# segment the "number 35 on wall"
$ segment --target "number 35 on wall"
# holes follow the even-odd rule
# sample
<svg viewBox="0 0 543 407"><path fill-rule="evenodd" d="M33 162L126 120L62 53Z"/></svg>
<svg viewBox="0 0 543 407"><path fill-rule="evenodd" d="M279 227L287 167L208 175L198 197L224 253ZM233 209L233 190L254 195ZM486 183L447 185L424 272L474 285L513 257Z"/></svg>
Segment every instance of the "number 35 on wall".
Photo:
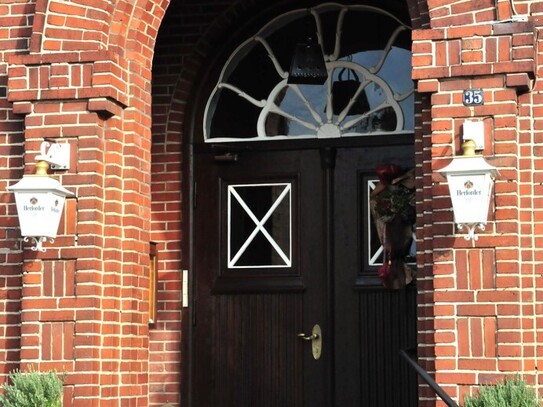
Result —
<svg viewBox="0 0 543 407"><path fill-rule="evenodd" d="M484 97L483 90L481 89L467 89L463 91L463 104L466 106L470 106L483 105L484 103Z"/></svg>

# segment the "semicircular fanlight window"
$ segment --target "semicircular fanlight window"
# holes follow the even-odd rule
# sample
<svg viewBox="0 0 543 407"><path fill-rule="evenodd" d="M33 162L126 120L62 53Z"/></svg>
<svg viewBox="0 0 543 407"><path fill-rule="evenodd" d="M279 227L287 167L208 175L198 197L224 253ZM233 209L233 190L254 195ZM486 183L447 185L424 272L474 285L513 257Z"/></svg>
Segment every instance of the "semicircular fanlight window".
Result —
<svg viewBox="0 0 543 407"><path fill-rule="evenodd" d="M411 76L410 28L388 12L369 6L328 3L313 8L293 11L274 19L236 49L225 65L206 105L204 121L204 137L207 142L254 141L284 139L325 138L412 133L414 126L414 90ZM304 85L288 84L288 71L296 42L303 41L309 27L315 33L323 49L328 75L327 81L322 85Z"/></svg>

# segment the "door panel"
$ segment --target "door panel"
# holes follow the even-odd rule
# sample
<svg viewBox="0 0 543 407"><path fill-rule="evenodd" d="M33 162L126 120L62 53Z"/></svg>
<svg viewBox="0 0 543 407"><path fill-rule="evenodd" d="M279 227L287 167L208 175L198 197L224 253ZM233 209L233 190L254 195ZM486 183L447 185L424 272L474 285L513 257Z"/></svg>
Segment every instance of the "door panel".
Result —
<svg viewBox="0 0 543 407"><path fill-rule="evenodd" d="M370 265L369 254L379 242L370 242L371 221L368 207L369 195L368 180L376 179L375 166L384 163L394 163L406 169L412 168L414 155L411 145L364 148L338 149L334 180L334 229L335 243L334 248L335 304L335 378L336 386L334 406L353 406L382 407L397 406L408 407L417 405L417 378L398 354L401 349L416 347L416 288L412 286L400 291L384 289L377 276L377 265Z"/></svg>
<svg viewBox="0 0 543 407"><path fill-rule="evenodd" d="M417 380L399 356L399 350L416 346L416 290L413 286L401 291L383 290L377 277L376 265L368 261L368 231L371 225L367 209L368 194L367 179L374 177L375 165L391 161L409 169L413 164L413 146L400 146L345 148L317 150L241 152L235 162L216 161L212 153L196 153L194 164L197 195L193 212L195 287L194 325L192 329L192 398L194 407L218 406L231 407L297 407L362 406L366 407L417 406ZM297 334L309 334L316 323L322 328L322 357L315 361L311 350L312 340L302 340Z"/></svg>
<svg viewBox="0 0 543 407"><path fill-rule="evenodd" d="M319 323L325 333L328 327L324 312L319 305L327 303L324 271L324 254L321 239L304 239L304 236L318 236L322 234L322 187L319 154L315 151L294 151L290 152L267 152L240 154L237 162L224 163L214 160L213 154L198 154L195 158L197 199L194 211L195 317L192 336L193 356L193 406L316 406L327 391L326 370L327 351L320 360L313 359L310 344L296 336L302 332L309 332L314 324Z"/></svg>
<svg viewBox="0 0 543 407"><path fill-rule="evenodd" d="M218 295L216 309L218 314L214 316L218 341L216 349L215 371L217 395L220 395L214 405L227 406L301 406L302 398L299 389L303 388L302 361L300 356L302 344L295 340L293 327L302 326L302 306L301 295L285 294L246 294L244 295Z"/></svg>
<svg viewBox="0 0 543 407"><path fill-rule="evenodd" d="M408 407L417 405L417 378L415 373L399 355L399 350L412 348L416 345L416 291L412 286L403 290L363 290L359 292L360 348L364 349L360 358L361 372L359 386L364 406L403 406Z"/></svg>

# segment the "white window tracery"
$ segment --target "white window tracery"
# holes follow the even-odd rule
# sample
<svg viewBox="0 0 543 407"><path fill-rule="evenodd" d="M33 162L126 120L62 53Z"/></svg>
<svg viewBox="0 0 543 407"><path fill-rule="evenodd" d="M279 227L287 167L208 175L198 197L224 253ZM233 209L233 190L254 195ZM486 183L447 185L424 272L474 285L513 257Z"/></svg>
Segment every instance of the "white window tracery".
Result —
<svg viewBox="0 0 543 407"><path fill-rule="evenodd" d="M283 139L324 138L412 133L414 112L414 90L411 78L411 53L401 38L410 35L410 28L388 12L372 6L326 3L309 10L320 43L323 48L329 78L324 85L302 85L288 84L288 63L292 48L279 33L283 30L288 35L298 32L295 27L307 16L308 10L296 10L274 19L236 49L226 63L208 100L204 115L204 139L209 142L254 141ZM379 47L363 44L376 39L352 39L357 30L356 24L371 24L377 18L386 22L386 33L374 33L382 38ZM353 42L361 45L353 48ZM304 38L291 38L296 41ZM341 96L343 102L338 105Z"/></svg>

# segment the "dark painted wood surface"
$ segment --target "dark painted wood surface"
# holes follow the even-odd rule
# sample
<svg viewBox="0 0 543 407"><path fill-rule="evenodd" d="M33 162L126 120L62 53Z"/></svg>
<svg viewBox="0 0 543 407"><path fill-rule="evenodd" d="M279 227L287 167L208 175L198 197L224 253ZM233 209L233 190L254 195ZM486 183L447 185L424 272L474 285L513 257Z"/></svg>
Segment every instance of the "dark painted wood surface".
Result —
<svg viewBox="0 0 543 407"><path fill-rule="evenodd" d="M196 153L195 168L198 194L194 211L195 323L192 329L192 390L193 406L294 406L329 407L333 406L416 407L417 381L397 352L416 345L416 287L400 291L386 290L376 284L376 270L364 264L365 232L361 208L365 199L362 178L373 173L376 164L392 160L404 166L412 165L412 146L339 148L336 162L324 159L330 152L316 150L240 152L237 161L215 161L213 153ZM281 181L290 180L293 185L293 266L288 268L230 270L226 268L225 239L225 189L228 184ZM317 362L311 356L311 344L300 340L296 335L301 332L309 333L316 322L322 326L324 343L323 356Z"/></svg>

